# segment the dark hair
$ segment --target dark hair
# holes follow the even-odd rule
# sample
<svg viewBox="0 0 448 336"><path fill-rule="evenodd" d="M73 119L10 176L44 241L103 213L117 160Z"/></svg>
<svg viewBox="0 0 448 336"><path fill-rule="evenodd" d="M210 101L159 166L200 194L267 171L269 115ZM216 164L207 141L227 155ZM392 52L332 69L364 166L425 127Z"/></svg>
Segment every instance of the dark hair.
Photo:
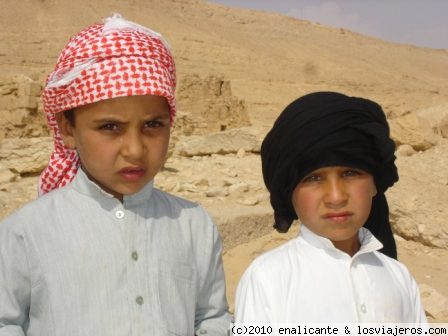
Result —
<svg viewBox="0 0 448 336"><path fill-rule="evenodd" d="M74 127L75 125L75 114L73 109L68 110L64 111L63 110L64 116L68 121L69 121L70 125Z"/></svg>

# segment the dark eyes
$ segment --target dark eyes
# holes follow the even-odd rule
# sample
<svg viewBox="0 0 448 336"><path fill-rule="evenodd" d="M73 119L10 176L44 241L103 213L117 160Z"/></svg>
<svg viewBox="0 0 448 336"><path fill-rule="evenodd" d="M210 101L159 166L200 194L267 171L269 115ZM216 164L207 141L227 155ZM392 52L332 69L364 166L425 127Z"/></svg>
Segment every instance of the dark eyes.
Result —
<svg viewBox="0 0 448 336"><path fill-rule="evenodd" d="M303 178L301 182L304 183L317 182L321 180L321 176L316 174L311 174L313 175L309 175L304 178Z"/></svg>
<svg viewBox="0 0 448 336"><path fill-rule="evenodd" d="M313 183L320 182L326 178L326 177L325 173L320 173L316 172L306 176L302 179L301 183ZM364 174L362 171L354 169L344 169L339 173L342 178L351 178L360 176Z"/></svg>
<svg viewBox="0 0 448 336"><path fill-rule="evenodd" d="M361 172L357 170L349 169L351 170L347 170L343 172L342 176L347 177L353 177L361 175Z"/></svg>
<svg viewBox="0 0 448 336"><path fill-rule="evenodd" d="M118 124L112 123L105 123L107 124L102 124L99 128L99 130L110 131L114 131L118 130Z"/></svg>
<svg viewBox="0 0 448 336"><path fill-rule="evenodd" d="M149 121L145 123L145 127L148 128L157 128L165 126L165 123L161 121L157 120L151 120L153 121Z"/></svg>
<svg viewBox="0 0 448 336"><path fill-rule="evenodd" d="M115 132L119 132L123 129L124 125L120 123L116 122L108 122L101 125L100 125L98 129L102 131ZM143 130L154 129L160 128L166 126L167 122L156 120L152 120L144 123L143 127Z"/></svg>

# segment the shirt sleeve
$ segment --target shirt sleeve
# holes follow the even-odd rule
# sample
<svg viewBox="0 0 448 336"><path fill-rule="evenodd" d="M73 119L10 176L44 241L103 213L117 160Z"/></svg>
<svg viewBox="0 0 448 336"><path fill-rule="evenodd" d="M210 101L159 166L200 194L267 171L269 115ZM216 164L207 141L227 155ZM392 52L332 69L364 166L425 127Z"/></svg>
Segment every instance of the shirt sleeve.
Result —
<svg viewBox="0 0 448 336"><path fill-rule="evenodd" d="M226 297L225 280L222 259L222 242L216 227L209 216L203 211L204 220L208 223L208 228L207 239L201 242L201 247L197 250L203 257L200 265L202 277L199 290L195 318L195 324L196 334L204 334L216 336L227 335L232 321L232 317L228 311L228 306Z"/></svg>
<svg viewBox="0 0 448 336"><path fill-rule="evenodd" d="M413 322L426 324L427 320L423 305L422 305L420 292L417 284L415 280L411 276L411 282L410 287L412 300L414 305L414 309L415 319Z"/></svg>
<svg viewBox="0 0 448 336"><path fill-rule="evenodd" d="M257 273L257 267L253 263L245 272L240 280L236 290L235 307L235 323L248 323L260 325L270 323L272 322L269 312L270 305L267 296L267 290L263 287L260 276Z"/></svg>
<svg viewBox="0 0 448 336"><path fill-rule="evenodd" d="M30 301L31 285L29 275L29 269L24 238L22 234L17 230L17 226L10 222L6 221L0 224L0 336L11 335L17 336L24 335L23 327L29 324L29 318L28 313L30 305Z"/></svg>
<svg viewBox="0 0 448 336"><path fill-rule="evenodd" d="M394 274L399 275L398 279L402 284L405 289L409 299L409 312L406 316L406 321L401 321L408 323L419 323L426 324L427 320L422 302L419 288L417 282L411 274L406 266L400 262L389 258L387 258L388 262L393 264L393 269L396 270Z"/></svg>

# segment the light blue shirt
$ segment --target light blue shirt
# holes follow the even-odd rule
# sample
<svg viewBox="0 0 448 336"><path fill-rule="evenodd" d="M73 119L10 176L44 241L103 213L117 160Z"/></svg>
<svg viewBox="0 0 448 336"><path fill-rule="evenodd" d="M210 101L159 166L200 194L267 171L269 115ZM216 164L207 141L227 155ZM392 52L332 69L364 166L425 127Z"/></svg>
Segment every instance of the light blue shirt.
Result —
<svg viewBox="0 0 448 336"><path fill-rule="evenodd" d="M90 336L111 335L194 335L194 333L212 335L226 335L231 320L225 296L225 284L221 256L222 245L216 227L203 209L198 205L155 189L151 183L134 195L124 197L123 203L105 192L87 178L84 172L80 170L70 185L47 194L30 203L0 223L0 335Z"/></svg>

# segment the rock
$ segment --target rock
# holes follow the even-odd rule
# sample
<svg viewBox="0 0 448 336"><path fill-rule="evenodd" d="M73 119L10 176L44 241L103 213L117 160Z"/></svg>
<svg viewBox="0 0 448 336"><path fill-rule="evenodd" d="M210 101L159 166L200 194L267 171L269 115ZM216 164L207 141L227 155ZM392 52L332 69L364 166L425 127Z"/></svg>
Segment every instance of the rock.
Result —
<svg viewBox="0 0 448 336"><path fill-rule="evenodd" d="M6 168L0 168L0 184L2 184L12 182L16 180L17 179L17 175L12 172L11 171L10 169Z"/></svg>
<svg viewBox="0 0 448 336"><path fill-rule="evenodd" d="M31 177L26 177L22 178L18 177L14 182L5 184L2 185L0 191L0 218L3 218L8 215L21 206L27 202L37 198L37 184L38 176L33 176Z"/></svg>
<svg viewBox="0 0 448 336"><path fill-rule="evenodd" d="M397 156L410 156L416 153L416 152L411 146L407 144L402 144L404 145L401 145L397 148L396 153Z"/></svg>
<svg viewBox="0 0 448 336"><path fill-rule="evenodd" d="M239 194L244 193L249 191L249 185L246 183L241 182L230 186L229 188L229 192L232 194Z"/></svg>
<svg viewBox="0 0 448 336"><path fill-rule="evenodd" d="M424 284L419 285L422 302L425 309L425 313L432 318L439 321L448 321L448 298L444 296L436 290L428 285Z"/></svg>
<svg viewBox="0 0 448 336"><path fill-rule="evenodd" d="M205 178L200 178L202 179L195 180L193 183L194 185L199 186L204 186L208 187L209 185L209 181Z"/></svg>
<svg viewBox="0 0 448 336"><path fill-rule="evenodd" d="M0 207L4 207L6 206L8 202L8 198L9 194L7 191L0 190ZM1 214L1 210L0 212Z"/></svg>
<svg viewBox="0 0 448 336"><path fill-rule="evenodd" d="M448 139L440 139L440 144L426 151L408 157L399 156L396 161L400 176L400 181L386 191L390 210L390 219L394 232L406 239L417 241L425 245L448 249L448 214L448 196L446 183L448 179L448 155Z"/></svg>
<svg viewBox="0 0 448 336"><path fill-rule="evenodd" d="M9 96L4 96L0 97L0 105L4 107L5 109L9 110L13 110L22 108L31 109L37 109L37 105L38 99L37 97L23 96L7 95Z"/></svg>
<svg viewBox="0 0 448 336"><path fill-rule="evenodd" d="M156 185L162 190L168 192L172 192L176 187L178 183L170 181L169 182L161 183L160 182Z"/></svg>
<svg viewBox="0 0 448 336"><path fill-rule="evenodd" d="M434 133L445 138L448 138L448 103L439 105L417 111L416 114L428 120L431 128Z"/></svg>
<svg viewBox="0 0 448 336"><path fill-rule="evenodd" d="M19 109L13 112L13 113L6 110L1 111L1 113L2 117L0 121L0 125L3 127L7 127L9 125L16 127L19 126L23 126L25 123L25 121L29 114L29 111L25 109Z"/></svg>
<svg viewBox="0 0 448 336"><path fill-rule="evenodd" d="M440 121L439 125L436 126L436 132L438 132L442 137L447 138L448 138L448 115L445 115Z"/></svg>
<svg viewBox="0 0 448 336"><path fill-rule="evenodd" d="M225 197L229 195L229 192L227 188L216 187L212 187L207 190L205 194L208 197Z"/></svg>
<svg viewBox="0 0 448 336"><path fill-rule="evenodd" d="M189 183L186 183L182 184L182 190L185 191L195 193L199 192L199 190L196 186L196 185Z"/></svg>
<svg viewBox="0 0 448 336"><path fill-rule="evenodd" d="M181 134L193 133L196 134L201 134L226 130L232 128L250 125L246 104L244 101L232 95L230 81L224 79L224 77L211 75L206 77L201 77L195 74L183 76L179 81L179 87L176 94L179 109L188 113L188 118L183 118L179 127L187 131ZM193 120L195 124L193 127L189 126Z"/></svg>
<svg viewBox="0 0 448 336"><path fill-rule="evenodd" d="M176 114L175 120L173 126L173 132L177 135L192 135L196 132L197 133L199 129L199 126L196 120L193 119L190 114L183 111L178 111Z"/></svg>
<svg viewBox="0 0 448 336"><path fill-rule="evenodd" d="M391 137L393 138L397 145L408 144L415 150L422 151L426 150L432 147L437 143L438 139L437 135L433 131L429 122L425 117L414 114L409 114L389 121L391 132Z"/></svg>
<svg viewBox="0 0 448 336"><path fill-rule="evenodd" d="M397 242L402 242L406 241L404 238L396 234L393 235L396 242L399 243Z"/></svg>
<svg viewBox="0 0 448 336"><path fill-rule="evenodd" d="M255 238L260 237L273 231L274 230L272 226L274 221L273 217L272 208L264 207L258 205L252 206L245 206L238 204L232 206L231 211L222 211L222 205L218 205L207 208L218 228L224 244L224 250L227 250L233 247L247 242Z"/></svg>
<svg viewBox="0 0 448 336"><path fill-rule="evenodd" d="M236 153L241 150L248 152L260 152L260 144L254 135L237 129L215 133L208 135L200 136L180 137L173 152L178 155L190 157L195 156L202 155L223 154Z"/></svg>
<svg viewBox="0 0 448 336"><path fill-rule="evenodd" d="M238 203L243 205L250 206L254 206L258 204L259 202L259 200L257 198L253 197L249 197L247 198L243 198L245 199L238 200Z"/></svg>
<svg viewBox="0 0 448 336"><path fill-rule="evenodd" d="M183 190L182 185L180 183L176 183L172 190L171 191L175 193L182 192Z"/></svg>
<svg viewBox="0 0 448 336"><path fill-rule="evenodd" d="M266 192L262 192L258 194L257 198L259 202L263 202L270 201L270 194Z"/></svg>
<svg viewBox="0 0 448 336"><path fill-rule="evenodd" d="M225 170L225 174L229 177L234 178L238 176L238 172L232 169L226 168Z"/></svg>
<svg viewBox="0 0 448 336"><path fill-rule="evenodd" d="M1 108L0 129L0 138L25 137L30 137L47 136L49 133L46 124L44 113L38 113L41 109L40 96L41 88L41 84L23 75L8 78L5 82L0 82L0 104Z"/></svg>
<svg viewBox="0 0 448 336"><path fill-rule="evenodd" d="M224 186L227 187L234 185L235 184L239 182L234 178L224 178L222 181Z"/></svg>
<svg viewBox="0 0 448 336"><path fill-rule="evenodd" d="M16 80L18 84L17 91L17 95L19 96L23 96L40 97L42 89L42 87L40 83L28 77L24 76L18 76L17 75Z"/></svg>
<svg viewBox="0 0 448 336"><path fill-rule="evenodd" d="M41 172L46 166L49 160L50 155L53 148L53 140L49 137L44 137L42 138L27 138L22 139L18 138L4 139L0 147L0 159L5 167L20 174L36 174Z"/></svg>
<svg viewBox="0 0 448 336"><path fill-rule="evenodd" d="M236 183L234 182L229 180L229 179L216 178L211 181L210 186L212 188L226 188Z"/></svg>
<svg viewBox="0 0 448 336"><path fill-rule="evenodd" d="M241 148L237 151L236 156L238 158L243 158L246 154L245 150L243 149L245 148Z"/></svg>

